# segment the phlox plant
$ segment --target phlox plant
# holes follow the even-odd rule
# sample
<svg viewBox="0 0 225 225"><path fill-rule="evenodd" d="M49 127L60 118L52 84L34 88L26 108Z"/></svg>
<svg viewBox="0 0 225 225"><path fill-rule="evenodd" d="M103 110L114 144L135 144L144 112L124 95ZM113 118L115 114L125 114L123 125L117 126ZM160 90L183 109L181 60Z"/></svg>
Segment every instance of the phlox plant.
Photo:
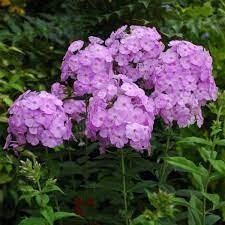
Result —
<svg viewBox="0 0 225 225"><path fill-rule="evenodd" d="M61 82L54 83L51 88L51 94L43 91L39 93L30 91L19 97L9 110L9 133L5 148L12 147L16 152L19 147L28 143L34 146L40 144L46 147L52 148L62 144L64 140L75 139L78 134L72 132L72 124L84 124L85 129L81 132L84 137L100 144L99 150L102 154L113 147L121 150L121 164L124 210L123 216L126 225L131 224L131 219L127 197L126 172L123 148L130 147L138 152L151 151L151 139L156 118L160 117L168 127L175 122L180 127L186 127L195 123L200 127L204 124L201 108L210 100L216 101L218 91L212 75L212 59L209 53L201 46L195 45L187 41L179 40L171 41L167 47L161 42L161 36L156 29L142 26L124 26L112 33L105 41L97 37L90 36L87 45L81 40L72 42L64 57L61 69ZM206 180L202 188L203 200L203 211L206 212L206 200L211 198L207 193L207 186L210 180ZM187 165L188 163L185 159L175 158L167 158L167 163L174 165ZM195 169L199 172L194 175L196 182L200 182L198 175L207 173L203 168L190 164L190 172ZM201 225L206 225L207 213L203 213ZM173 201L187 203L183 200L177 199ZM215 142L212 142L212 148L214 153ZM163 169L165 173L167 164ZM155 219L161 219L161 215ZM161 209L156 209L161 213Z"/></svg>

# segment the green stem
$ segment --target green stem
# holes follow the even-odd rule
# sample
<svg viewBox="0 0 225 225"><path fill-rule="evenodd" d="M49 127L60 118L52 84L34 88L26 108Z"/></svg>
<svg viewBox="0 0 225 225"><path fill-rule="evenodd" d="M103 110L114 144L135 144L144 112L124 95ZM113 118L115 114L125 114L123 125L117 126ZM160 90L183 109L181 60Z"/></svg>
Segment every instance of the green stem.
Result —
<svg viewBox="0 0 225 225"><path fill-rule="evenodd" d="M60 212L60 209L57 197L55 196L54 195L54 199L56 207L57 212ZM59 224L59 225L63 225L62 221L60 219Z"/></svg>
<svg viewBox="0 0 225 225"><path fill-rule="evenodd" d="M126 174L125 165L124 154L124 150L121 150L121 163L122 175L123 191L124 206L125 216L125 224L128 225L129 225L128 210L127 197L126 182Z"/></svg>
<svg viewBox="0 0 225 225"><path fill-rule="evenodd" d="M76 189L75 182L75 177L73 173L71 177L72 179L72 184L74 191ZM68 154L70 162L73 162L73 158L72 157L71 152L69 149Z"/></svg>
<svg viewBox="0 0 225 225"><path fill-rule="evenodd" d="M85 122L87 120L88 110L88 99L86 95L85 97ZM84 138L85 138L85 153L87 157L88 154L87 153L88 139L86 134ZM86 124L85 125L86 127Z"/></svg>
<svg viewBox="0 0 225 225"><path fill-rule="evenodd" d="M204 192L207 193L208 189L208 187L210 179L210 173L211 175L212 166L210 162L208 169L208 174L206 175L208 175L205 183ZM206 213L207 215L206 206L206 198L207 197L203 196L203 225L206 225ZM215 149L216 145L217 138L217 134L216 133L213 137L211 150L210 153L210 160L213 156L213 153ZM217 123L219 123L220 118L222 109L222 107L220 107L218 111L216 122Z"/></svg>
<svg viewBox="0 0 225 225"><path fill-rule="evenodd" d="M166 182L166 177L165 175L168 164L164 159L163 164L161 170L162 171L160 177L160 182L159 180L160 185L161 185ZM164 151L164 156L166 157L168 156L168 152L170 145L170 135L168 136L167 137L166 147Z"/></svg>
<svg viewBox="0 0 225 225"><path fill-rule="evenodd" d="M39 180L37 180L37 183L38 189L41 193L42 190Z"/></svg>

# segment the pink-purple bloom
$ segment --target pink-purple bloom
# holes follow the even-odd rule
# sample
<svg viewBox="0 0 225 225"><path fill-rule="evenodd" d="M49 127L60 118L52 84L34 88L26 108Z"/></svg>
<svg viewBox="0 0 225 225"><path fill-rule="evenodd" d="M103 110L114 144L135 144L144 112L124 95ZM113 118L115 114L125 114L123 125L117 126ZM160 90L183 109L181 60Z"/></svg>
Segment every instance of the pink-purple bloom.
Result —
<svg viewBox="0 0 225 225"><path fill-rule="evenodd" d="M136 81L139 79L147 79L151 76L150 69L152 65L159 56L164 49L164 44L160 41L161 37L155 28L151 28L143 26L131 26L128 30L126 26L125 26L112 33L105 43L108 48L112 54L117 65L117 73L125 74L134 81Z"/></svg>
<svg viewBox="0 0 225 225"><path fill-rule="evenodd" d="M201 107L205 105L207 101L213 100L215 101L217 97L217 88L212 75L212 59L209 53L203 47L195 45L186 41L171 41L169 44L170 48L165 52L160 55L158 62L154 69L152 82L154 87L154 92L151 94L154 99L157 113L163 118L166 123L171 123L175 120L180 127L185 127L196 122L199 127L201 127L203 120Z"/></svg>
<svg viewBox="0 0 225 225"><path fill-rule="evenodd" d="M105 46L99 43L102 43L101 39L94 37L89 37L91 42L87 47L82 50L78 50L75 54L70 54L70 48L67 52L62 65L62 71L61 78L63 82L69 78L71 78L75 81L73 86L74 90L74 94L77 96L82 96L86 94L92 94L104 87L106 84L110 83L113 75L112 64L113 59L111 54L109 50Z"/></svg>
<svg viewBox="0 0 225 225"><path fill-rule="evenodd" d="M118 81L118 85L114 87L117 88L117 93L110 99L101 98L97 95L91 99L88 108L88 117L86 123L86 132L87 136L93 140L99 140L102 146L106 147L110 146L114 146L118 148L123 148L124 146L129 144L130 146L139 151L150 148L150 144L151 134L153 128L154 118L154 103L152 99L145 95L144 91L135 84L125 82L120 86Z"/></svg>
<svg viewBox="0 0 225 225"><path fill-rule="evenodd" d="M9 133L5 147L6 148L11 147L15 147L23 145L27 143L34 145L42 144L44 146L52 148L62 144L64 140L68 140L72 136L71 127L71 122L64 110L63 106L63 102L55 96L44 91L38 92L34 92L28 91L20 96L9 109L10 116L8 122L9 123L8 132Z"/></svg>

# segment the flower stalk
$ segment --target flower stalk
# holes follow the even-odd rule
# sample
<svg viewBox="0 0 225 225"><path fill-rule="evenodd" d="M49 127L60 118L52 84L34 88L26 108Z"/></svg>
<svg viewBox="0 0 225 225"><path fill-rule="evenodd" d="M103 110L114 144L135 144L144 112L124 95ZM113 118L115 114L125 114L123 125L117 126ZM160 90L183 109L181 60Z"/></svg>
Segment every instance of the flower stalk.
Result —
<svg viewBox="0 0 225 225"><path fill-rule="evenodd" d="M125 163L124 154L124 150L121 150L121 159L122 179L123 192L121 193L123 193L124 207L125 225L129 225L128 207L127 195L126 184L126 174Z"/></svg>

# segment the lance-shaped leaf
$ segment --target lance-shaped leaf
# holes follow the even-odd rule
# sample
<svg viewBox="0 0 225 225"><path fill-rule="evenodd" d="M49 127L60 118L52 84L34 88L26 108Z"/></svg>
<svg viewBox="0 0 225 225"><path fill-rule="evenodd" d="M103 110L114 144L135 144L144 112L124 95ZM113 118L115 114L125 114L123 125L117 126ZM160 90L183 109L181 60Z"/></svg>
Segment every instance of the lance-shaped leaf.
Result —
<svg viewBox="0 0 225 225"><path fill-rule="evenodd" d="M213 143L209 140L203 139L204 138L192 137L189 137L185 138L179 141L178 143L184 143L195 144L199 144L211 146L212 144Z"/></svg>
<svg viewBox="0 0 225 225"><path fill-rule="evenodd" d="M206 198L211 202L213 203L213 209L216 209L218 206L220 202L220 198L218 194L204 193L202 193L205 197Z"/></svg>
<svg viewBox="0 0 225 225"><path fill-rule="evenodd" d="M216 143L216 145L223 146L225 146L225 139L220 139L222 140L217 140Z"/></svg>
<svg viewBox="0 0 225 225"><path fill-rule="evenodd" d="M31 218L26 218L22 220L19 224L20 225L46 225L46 223L44 219L39 217L29 217Z"/></svg>
<svg viewBox="0 0 225 225"><path fill-rule="evenodd" d="M205 175L199 167L197 166L191 161L183 157L168 157L164 159L171 165L173 165L173 166L183 170L183 171L196 174L203 176Z"/></svg>
<svg viewBox="0 0 225 225"><path fill-rule="evenodd" d="M212 160L209 160L213 168L222 175L224 175L225 177L225 162L222 160L216 160L210 159Z"/></svg>
<svg viewBox="0 0 225 225"><path fill-rule="evenodd" d="M55 221L58 220L70 217L80 217L78 218L82 219L82 217L74 213L64 212L55 212L55 220L54 218Z"/></svg>

